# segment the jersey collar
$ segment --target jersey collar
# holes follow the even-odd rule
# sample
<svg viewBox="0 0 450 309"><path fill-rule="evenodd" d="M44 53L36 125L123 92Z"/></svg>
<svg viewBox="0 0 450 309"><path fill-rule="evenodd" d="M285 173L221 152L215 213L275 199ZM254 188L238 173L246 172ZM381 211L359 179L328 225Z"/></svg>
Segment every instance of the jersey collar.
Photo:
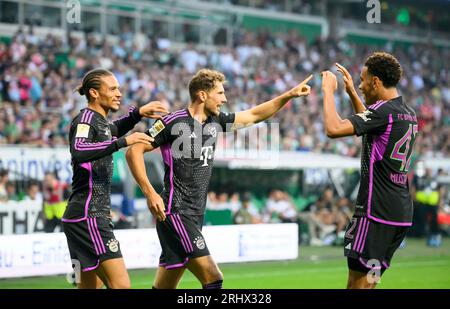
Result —
<svg viewBox="0 0 450 309"><path fill-rule="evenodd" d="M204 123L201 123L196 119L192 116L188 108L184 109L186 110L189 117L194 121L195 121L203 126L208 123L210 122L211 118L211 116L208 116L205 121Z"/></svg>

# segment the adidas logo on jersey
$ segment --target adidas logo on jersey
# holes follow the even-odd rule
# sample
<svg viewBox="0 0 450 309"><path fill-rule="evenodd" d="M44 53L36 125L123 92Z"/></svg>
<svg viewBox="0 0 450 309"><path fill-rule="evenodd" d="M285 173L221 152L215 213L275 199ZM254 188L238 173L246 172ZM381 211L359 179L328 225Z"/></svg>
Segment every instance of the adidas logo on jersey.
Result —
<svg viewBox="0 0 450 309"><path fill-rule="evenodd" d="M345 249L350 250L351 250L351 243L348 243L345 247Z"/></svg>
<svg viewBox="0 0 450 309"><path fill-rule="evenodd" d="M196 134L194 133L196 132L192 132L190 136L190 138L197 138Z"/></svg>

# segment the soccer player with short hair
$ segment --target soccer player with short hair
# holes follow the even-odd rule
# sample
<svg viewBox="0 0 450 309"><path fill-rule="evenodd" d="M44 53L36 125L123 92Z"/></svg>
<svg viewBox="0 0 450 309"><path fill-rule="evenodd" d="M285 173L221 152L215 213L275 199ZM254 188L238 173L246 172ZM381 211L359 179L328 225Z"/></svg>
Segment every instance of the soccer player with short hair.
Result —
<svg viewBox="0 0 450 309"><path fill-rule="evenodd" d="M113 171L113 162L112 153L124 147L138 143L148 145L153 139L146 134L137 132L124 137L143 117L156 118L162 118L159 114L168 112L160 102L151 102L139 108L131 107L129 113L113 122L109 122L106 117L110 111L119 111L121 95L118 82L114 75L110 71L102 69L95 69L86 73L81 84L77 89L80 95L85 95L88 101L88 106L79 113L72 121L69 134L73 173L72 192L62 220L64 232L67 238L71 258L79 262L81 270L79 288L100 288L103 282L108 288L130 288L130 283L118 242L113 233L110 210L110 198L111 182Z"/></svg>
<svg viewBox="0 0 450 309"><path fill-rule="evenodd" d="M215 70L203 69L195 74L188 85L191 101L188 107L170 114L155 122L148 133L156 139L150 145L138 144L129 148L126 157L133 175L146 197L149 209L158 220L156 227L162 250L160 261L153 287L159 289L176 288L186 268L194 274L205 289L222 289L223 276L216 263L211 256L202 233L202 229L208 188L213 166L215 146L218 133L226 130L227 125L239 128L261 122L275 114L292 98L309 95L310 88L306 83L313 77L310 76L294 88L271 100L244 111L228 114L221 112L221 106L227 102L224 87L225 78L223 74ZM144 153L152 150L160 146L165 167L164 189L160 196L153 188L147 176L144 163Z"/></svg>
<svg viewBox="0 0 450 309"><path fill-rule="evenodd" d="M401 66L394 56L383 52L376 52L368 57L360 74L361 81L359 88L364 96L366 107L357 95L350 73L342 66L337 64L338 70L343 76L344 82L356 113L347 119L342 119L336 112L334 100L334 92L337 88L336 76L329 71L322 72L322 89L324 97L324 120L327 135L332 138L355 135L362 136L361 179L354 215L346 230L344 246L344 253L347 257L349 272L347 288L375 288L377 281L389 266L394 253L400 245L412 223L412 215L413 209L407 175L410 165L413 148L418 129L416 114L403 100L396 88L402 74Z"/></svg>

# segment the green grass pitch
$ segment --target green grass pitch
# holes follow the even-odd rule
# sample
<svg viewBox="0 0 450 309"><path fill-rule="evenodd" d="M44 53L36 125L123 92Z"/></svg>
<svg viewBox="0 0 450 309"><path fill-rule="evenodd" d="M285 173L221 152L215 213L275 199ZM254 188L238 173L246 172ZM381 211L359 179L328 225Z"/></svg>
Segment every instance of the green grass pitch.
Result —
<svg viewBox="0 0 450 309"><path fill-rule="evenodd" d="M224 274L224 288L237 289L275 289L279 288L296 289L312 289L345 288L347 277L347 268L342 247L300 247L299 249L299 258L295 260L283 261L224 264L219 265ZM406 247L398 250L394 257L390 268L383 276L378 288L390 289L394 288L409 289L421 289L450 288L450 239L444 239L441 248L427 248L424 240L408 239ZM37 289L74 288L66 282L65 276L52 276L14 279L0 279L0 288ZM143 270L130 270L130 275L133 288L144 289L150 288L155 274L155 269L147 269ZM201 288L199 282L187 270L178 288Z"/></svg>

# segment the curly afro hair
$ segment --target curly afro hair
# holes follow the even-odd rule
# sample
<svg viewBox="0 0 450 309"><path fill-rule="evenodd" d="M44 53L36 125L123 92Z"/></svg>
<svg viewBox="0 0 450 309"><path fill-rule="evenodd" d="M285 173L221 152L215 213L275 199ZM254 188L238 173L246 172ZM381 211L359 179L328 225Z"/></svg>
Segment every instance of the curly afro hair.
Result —
<svg viewBox="0 0 450 309"><path fill-rule="evenodd" d="M400 64L396 58L392 55L388 53L382 52L376 52L368 57L364 65L367 67L368 71L372 76L376 76L382 81L383 85L387 88L396 87L402 75L402 69Z"/></svg>

